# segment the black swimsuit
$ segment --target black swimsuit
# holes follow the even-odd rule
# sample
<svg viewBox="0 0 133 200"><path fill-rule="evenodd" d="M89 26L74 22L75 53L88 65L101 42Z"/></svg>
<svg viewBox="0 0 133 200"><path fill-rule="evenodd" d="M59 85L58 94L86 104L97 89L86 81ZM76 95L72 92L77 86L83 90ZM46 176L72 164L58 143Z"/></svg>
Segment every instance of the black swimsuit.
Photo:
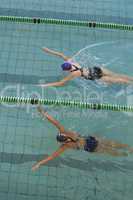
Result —
<svg viewBox="0 0 133 200"><path fill-rule="evenodd" d="M83 148L85 151L90 152L94 152L96 149L98 145L98 142L95 137L91 136L87 136L89 137L84 137L85 139L85 144ZM78 136L80 137L75 140L73 140L73 139L68 137L64 142L65 144L71 142L69 141L77 143L77 148L78 150L81 149L80 145L79 147L77 142L80 140L78 139L82 136ZM64 137L67 137L62 133L57 134Z"/></svg>
<svg viewBox="0 0 133 200"><path fill-rule="evenodd" d="M84 150L90 152L94 152L96 149L98 145L98 142L95 137L91 136L88 136L86 139L86 144L85 142Z"/></svg>
<svg viewBox="0 0 133 200"><path fill-rule="evenodd" d="M71 71L71 72L80 70L81 74L81 76L88 80L94 80L99 79L103 76L103 72L101 68L96 66L95 66L91 68L78 68L77 66L73 65L75 68L75 69Z"/></svg>

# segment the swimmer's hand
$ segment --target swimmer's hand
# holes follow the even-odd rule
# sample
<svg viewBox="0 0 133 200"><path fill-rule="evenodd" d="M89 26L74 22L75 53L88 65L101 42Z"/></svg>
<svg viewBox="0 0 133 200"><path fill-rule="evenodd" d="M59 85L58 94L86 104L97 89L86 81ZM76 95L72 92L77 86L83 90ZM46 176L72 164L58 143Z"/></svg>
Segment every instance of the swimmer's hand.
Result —
<svg viewBox="0 0 133 200"><path fill-rule="evenodd" d="M57 82L50 83L44 84L38 84L38 86L43 87L52 87L56 86L56 87L60 86L64 86L65 84L65 82L64 81L61 81Z"/></svg>
<svg viewBox="0 0 133 200"><path fill-rule="evenodd" d="M48 53L51 53L51 50L45 47L42 47L42 50Z"/></svg>
<svg viewBox="0 0 133 200"><path fill-rule="evenodd" d="M36 164L32 167L32 171L36 171L40 166L42 164L38 163Z"/></svg>
<svg viewBox="0 0 133 200"><path fill-rule="evenodd" d="M38 84L35 86L42 87L48 87L46 85L48 84Z"/></svg>
<svg viewBox="0 0 133 200"><path fill-rule="evenodd" d="M59 56L61 55L61 53L50 49L46 47L42 47L42 50L46 52L47 53L48 53Z"/></svg>
<svg viewBox="0 0 133 200"><path fill-rule="evenodd" d="M54 85L48 84L39 84L36 86L43 87L47 87L52 86Z"/></svg>

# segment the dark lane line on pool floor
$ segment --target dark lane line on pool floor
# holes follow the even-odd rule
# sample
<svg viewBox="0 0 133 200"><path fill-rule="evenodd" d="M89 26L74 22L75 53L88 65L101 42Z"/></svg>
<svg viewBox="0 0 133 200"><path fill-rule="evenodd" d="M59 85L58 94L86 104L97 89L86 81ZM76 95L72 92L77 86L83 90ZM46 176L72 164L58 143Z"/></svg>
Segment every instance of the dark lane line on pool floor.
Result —
<svg viewBox="0 0 133 200"><path fill-rule="evenodd" d="M119 171L127 173L127 170L133 171L133 161L126 161L126 163L125 164L125 160L121 161L119 161L119 163L114 162L110 160L105 161L94 160L88 159L88 162L71 158L58 158L54 160L45 165L49 167L59 167L63 165L66 166L84 171L88 171L98 169L111 172L112 171ZM0 155L0 162L2 163L19 164L35 161L36 162L40 160L44 157L46 157L49 155L45 154L38 154L40 155L35 154L31 154L15 153L9 153L1 152Z"/></svg>

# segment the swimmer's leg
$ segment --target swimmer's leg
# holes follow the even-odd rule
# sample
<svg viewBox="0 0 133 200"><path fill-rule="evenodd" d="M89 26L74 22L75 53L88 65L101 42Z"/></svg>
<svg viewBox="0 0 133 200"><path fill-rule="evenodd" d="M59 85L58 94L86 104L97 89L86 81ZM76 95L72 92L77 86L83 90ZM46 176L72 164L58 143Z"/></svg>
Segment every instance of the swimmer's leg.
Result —
<svg viewBox="0 0 133 200"><path fill-rule="evenodd" d="M128 148L129 147L128 144L123 144L112 141L108 141L108 145L113 148L120 149Z"/></svg>
<svg viewBox="0 0 133 200"><path fill-rule="evenodd" d="M109 145L110 144L112 148L121 149L126 149L129 153L133 153L133 148L131 147L127 144L123 144L112 141L109 141Z"/></svg>
<svg viewBox="0 0 133 200"><path fill-rule="evenodd" d="M105 152L110 155L118 157L116 156L128 156L128 153L124 152L120 152L112 149L108 150Z"/></svg>
<svg viewBox="0 0 133 200"><path fill-rule="evenodd" d="M95 152L105 154L109 154L113 156L125 156L129 155L125 152L121 152L117 151L117 149L121 149L128 148L128 145L127 144L123 144L115 142L116 141L108 140L103 138L99 138L99 137L97 138L99 142L98 141L98 145L95 151Z"/></svg>
<svg viewBox="0 0 133 200"><path fill-rule="evenodd" d="M127 144L123 144L115 142L110 142L110 146L111 145L113 149L124 149L128 151L128 153L133 153L133 148L132 148Z"/></svg>
<svg viewBox="0 0 133 200"><path fill-rule="evenodd" d="M113 76L117 73L112 72L112 71L107 69L103 67L101 67L102 71L104 76Z"/></svg>
<svg viewBox="0 0 133 200"><path fill-rule="evenodd" d="M112 153L112 150L116 152L117 151L117 153L124 155L124 156L128 154L125 152L118 152L117 150L120 149L124 149L129 153L133 153L133 148L128 145L129 144L124 144L120 143L110 140L98 137L97 138L99 142L99 144L96 150L96 152L102 153L106 153L108 152L109 154L110 150Z"/></svg>
<svg viewBox="0 0 133 200"><path fill-rule="evenodd" d="M115 74L111 76L116 78L120 79L119 78L129 82L133 82L133 77L127 76L128 75L119 74Z"/></svg>
<svg viewBox="0 0 133 200"><path fill-rule="evenodd" d="M129 145L127 144L119 143L119 142L107 139L101 138L101 140L100 140L103 147L104 145L107 149L107 147L111 148L124 149L126 148L127 150L129 147Z"/></svg>
<svg viewBox="0 0 133 200"><path fill-rule="evenodd" d="M104 76L108 76L113 78L113 77L122 79L129 82L131 81L132 82L133 81L133 77L130 77L127 75L115 73L107 69L102 67L101 70L102 68L103 74Z"/></svg>
<svg viewBox="0 0 133 200"><path fill-rule="evenodd" d="M124 152L120 152L111 148L100 148L102 149L99 148L94 152L104 154L109 154L109 155L117 157L118 156L128 156L128 153Z"/></svg>
<svg viewBox="0 0 133 200"><path fill-rule="evenodd" d="M100 79L103 81L108 84L118 83L119 84L128 84L133 83L133 81L128 80L124 78L117 77L113 76L104 76Z"/></svg>
<svg viewBox="0 0 133 200"><path fill-rule="evenodd" d="M120 78L124 79L130 82L130 81L133 82L133 77L128 77L130 76L119 74L121 75L115 75L118 76Z"/></svg>

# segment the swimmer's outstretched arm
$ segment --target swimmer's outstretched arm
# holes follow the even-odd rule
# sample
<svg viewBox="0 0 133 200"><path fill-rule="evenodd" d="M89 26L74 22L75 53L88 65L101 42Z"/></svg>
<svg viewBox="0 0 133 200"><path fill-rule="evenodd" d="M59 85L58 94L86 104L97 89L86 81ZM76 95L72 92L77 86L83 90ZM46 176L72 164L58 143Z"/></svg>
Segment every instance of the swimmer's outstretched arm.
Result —
<svg viewBox="0 0 133 200"><path fill-rule="evenodd" d="M45 164L51 160L52 160L57 157L61 154L66 150L70 148L70 144L68 145L69 144L65 144L63 145L55 152L50 156L49 156L46 158L42 160L35 164L32 168L33 171L37 170L40 166Z"/></svg>
<svg viewBox="0 0 133 200"><path fill-rule="evenodd" d="M63 86L68 82L71 80L73 80L73 79L81 76L80 72L78 71L74 71L76 72L73 72L61 80L57 82L43 84L39 84L38 86L45 87L58 86L56 87L60 86Z"/></svg>
<svg viewBox="0 0 133 200"><path fill-rule="evenodd" d="M42 48L44 52L45 51L47 53L60 57L64 60L66 61L70 59L70 57L65 56L63 53L55 51L45 47Z"/></svg>
<svg viewBox="0 0 133 200"><path fill-rule="evenodd" d="M55 127L59 129L60 132L64 132L65 131L64 126L63 126L56 120L50 115L39 105L37 108L38 111L42 116L47 118L49 122L51 122Z"/></svg>

